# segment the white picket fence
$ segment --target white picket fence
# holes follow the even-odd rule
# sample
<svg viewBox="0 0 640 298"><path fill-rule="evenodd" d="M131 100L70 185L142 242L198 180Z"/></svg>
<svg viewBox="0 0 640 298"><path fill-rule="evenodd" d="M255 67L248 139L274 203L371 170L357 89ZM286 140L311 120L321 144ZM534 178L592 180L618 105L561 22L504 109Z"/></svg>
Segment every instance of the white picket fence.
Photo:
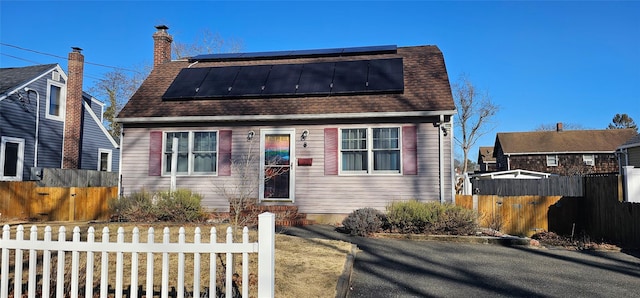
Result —
<svg viewBox="0 0 640 298"><path fill-rule="evenodd" d="M79 295L80 257L86 257L86 278L85 297L94 297L94 253L101 253L100 297L105 298L109 296L109 266L115 266L115 298L123 298L124 286L124 254L131 254L130 297L139 297L138 290L140 265L138 261L139 254L146 254L146 297L154 297L154 254L162 254L162 269L160 297L167 298L169 294L169 254L177 254L178 258L177 271L177 279L175 283L176 296L181 298L186 296L201 297L200 255L210 253L208 297L216 297L216 259L220 253L226 255L225 297L232 297L233 283L233 254L242 254L242 297L249 297L249 253L258 253L258 297L274 297L275 249L275 215L271 213L259 214L258 242L250 243L248 229L244 226L242 243L234 243L231 226L227 229L226 243L217 243L216 228L211 228L210 243L201 243L200 228L195 229L193 242L185 243L185 228L180 228L178 242L170 242L169 228L163 229L163 243L154 243L154 228L149 228L147 242L140 242L140 234L137 228L133 229L131 242L125 242L123 227L118 228L116 242L109 242L109 228L103 229L101 242L95 242L94 228L90 227L85 241L80 241L80 228L74 227L72 241L65 241L66 228L60 227L58 241L51 241L51 227L46 226L43 240L39 240L37 228L33 225L29 239L24 241L24 227L20 225L16 229L15 239L11 239L10 226L4 225L0 246L2 250L0 278L0 297L9 297L10 250L15 250L15 256L13 297L22 297L23 273L24 253L28 253L28 276L27 293L28 297L53 297L62 298L66 296L77 298ZM185 294L185 254L193 254L193 292ZM49 293L51 280L51 260L52 252L57 252L56 293ZM71 277L70 292L64 293L64 274ZM65 272L65 257L71 254L71 272ZM41 283L41 293L36 296L37 274L42 274ZM42 272L37 272L37 263L39 254L42 258ZM115 264L109 260L109 253L116 253Z"/></svg>

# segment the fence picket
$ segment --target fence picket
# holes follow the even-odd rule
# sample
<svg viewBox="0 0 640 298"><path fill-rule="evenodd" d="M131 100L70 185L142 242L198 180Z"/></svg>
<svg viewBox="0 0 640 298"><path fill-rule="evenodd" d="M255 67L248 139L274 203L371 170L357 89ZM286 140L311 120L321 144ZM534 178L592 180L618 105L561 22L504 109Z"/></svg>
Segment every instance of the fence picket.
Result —
<svg viewBox="0 0 640 298"><path fill-rule="evenodd" d="M65 254L65 250L58 250L57 255L56 292L56 298L64 298L64 276ZM64 226L61 226L59 229L58 242L61 243L65 242L66 238L66 230Z"/></svg>
<svg viewBox="0 0 640 298"><path fill-rule="evenodd" d="M37 251L34 249L29 249L29 265L28 288L28 298L35 298L36 286L37 281L36 278L37 256ZM37 228L35 225L31 227L30 241L33 242L37 241Z"/></svg>
<svg viewBox="0 0 640 298"><path fill-rule="evenodd" d="M168 292L169 292L168 288L169 278L169 256L167 252L162 252L162 272L161 287L162 291L161 296L163 298L168 298ZM168 227L163 228L163 244L168 244L170 239L170 232Z"/></svg>
<svg viewBox="0 0 640 298"><path fill-rule="evenodd" d="M1 255L2 262L0 272L0 297L8 297L8 286L9 264L9 249L3 245L2 250L2 257ZM3 234L2 239L10 239L10 228L7 224L3 228Z"/></svg>
<svg viewBox="0 0 640 298"><path fill-rule="evenodd" d="M123 262L123 258L124 252L117 252L116 255L116 298L122 298L123 282L123 271L124 266ZM117 242L119 246L124 242L124 228L120 227L117 230Z"/></svg>
<svg viewBox="0 0 640 298"><path fill-rule="evenodd" d="M200 253L196 252L197 253L194 253L193 283L193 297L200 297ZM196 227L194 233L194 243L198 244L201 243L201 229L198 227Z"/></svg>
<svg viewBox="0 0 640 298"><path fill-rule="evenodd" d="M233 265L233 255L230 253L226 253L226 281L225 288L226 292L225 297L234 297L232 296L233 284L233 272L234 274ZM233 237L232 228L228 227L226 231L226 243L232 243L233 241Z"/></svg>
<svg viewBox="0 0 640 298"><path fill-rule="evenodd" d="M153 252L148 252L146 257L147 263L146 287L146 297L153 297L153 281L154 265ZM148 234L147 243L152 245L154 243L155 231L153 227L148 228Z"/></svg>
<svg viewBox="0 0 640 298"><path fill-rule="evenodd" d="M42 297L50 297L50 274L52 269L51 266L51 250L46 248L43 252L43 280L42 293ZM52 229L49 225L45 227L44 242L44 247L51 247L52 241Z"/></svg>
<svg viewBox="0 0 640 298"><path fill-rule="evenodd" d="M93 275L94 257L94 253L91 251L87 251L86 254L87 263L86 274L86 280L85 297L93 297ZM87 233L87 243L92 244L95 242L95 230L93 227L89 227Z"/></svg>
<svg viewBox="0 0 640 298"><path fill-rule="evenodd" d="M210 254L210 274L209 293L209 297L211 298L216 296L217 271L217 261L216 259L217 255L215 252ZM215 227L210 228L210 242L213 246L217 241L217 231Z"/></svg>
<svg viewBox="0 0 640 298"><path fill-rule="evenodd" d="M135 285L138 285L138 276L137 271L138 273L139 259L139 255L137 252L133 252L131 256L131 272L132 272L130 281L130 297L138 297L138 287ZM135 226L132 232L132 242L135 246L135 244L139 244L139 229ZM135 272L137 274L132 274Z"/></svg>
<svg viewBox="0 0 640 298"><path fill-rule="evenodd" d="M107 297L108 293L108 259L109 259L107 251L103 251L101 255L101 270L100 293L100 297ZM102 245L109 245L109 229L105 226L102 231Z"/></svg>
<svg viewBox="0 0 640 298"><path fill-rule="evenodd" d="M185 256L183 252L179 252L181 253L178 253L178 269L177 292L177 297L180 298L184 298L184 276L185 272L184 268L185 264ZM178 243L182 245L186 244L185 243L185 231L184 227L180 227L179 232L179 236Z"/></svg>
<svg viewBox="0 0 640 298"><path fill-rule="evenodd" d="M72 257L71 288L71 298L78 298L79 276L79 251L75 250L72 253ZM73 242L77 244L80 242L80 228L76 226L73 230Z"/></svg>
<svg viewBox="0 0 640 298"><path fill-rule="evenodd" d="M22 249L17 249L15 253L15 269L14 285L21 285L19 286L15 286L15 297L22 297L22 271L23 253ZM21 242L24 238L24 226L19 226L17 230L16 240Z"/></svg>

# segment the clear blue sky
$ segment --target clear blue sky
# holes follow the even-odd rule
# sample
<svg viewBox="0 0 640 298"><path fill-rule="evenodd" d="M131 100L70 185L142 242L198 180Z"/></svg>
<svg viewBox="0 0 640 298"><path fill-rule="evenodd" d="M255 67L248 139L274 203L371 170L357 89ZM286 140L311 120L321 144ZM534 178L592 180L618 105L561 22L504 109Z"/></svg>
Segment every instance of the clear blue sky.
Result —
<svg viewBox="0 0 640 298"><path fill-rule="evenodd" d="M194 43L206 28L226 38L242 39L246 52L328 48L395 44L399 46L436 45L443 51L451 82L465 72L477 87L487 91L500 110L494 119L495 129L481 139L477 145L492 146L497 132L530 131L543 124L572 123L591 129L604 129L616 113L626 113L640 124L640 1L564 1L560 2L532 1L463 2L459 1L291 1L285 2L263 1L254 2L244 1L225 2L213 1L4 1L0 3L0 39L1 43L62 57L48 56L4 45L0 45L0 67L23 66L37 64L58 63L66 70L66 57L72 46L83 47L85 62L132 69L152 62L152 35L157 24L166 24L175 41ZM85 90L110 68L86 64ZM471 150L470 160L477 159L477 146Z"/></svg>

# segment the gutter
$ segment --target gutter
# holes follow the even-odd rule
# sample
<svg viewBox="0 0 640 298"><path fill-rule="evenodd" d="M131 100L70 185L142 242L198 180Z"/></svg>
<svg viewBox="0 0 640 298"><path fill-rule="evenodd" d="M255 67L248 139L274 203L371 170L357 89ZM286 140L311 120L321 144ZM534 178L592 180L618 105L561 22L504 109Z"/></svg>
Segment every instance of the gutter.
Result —
<svg viewBox="0 0 640 298"><path fill-rule="evenodd" d="M272 121L295 120L322 120L345 119L372 118L416 117L428 117L439 116L442 120L445 115L453 115L457 112L454 110L447 110L443 111L426 111L404 112L386 112L378 113L374 112L368 113L342 113L320 114L296 114L274 115L244 115L222 116L188 116L166 117L146 117L116 118L115 120L120 123L172 123L179 122L183 123L187 122L191 123L200 122L227 122L250 121Z"/></svg>

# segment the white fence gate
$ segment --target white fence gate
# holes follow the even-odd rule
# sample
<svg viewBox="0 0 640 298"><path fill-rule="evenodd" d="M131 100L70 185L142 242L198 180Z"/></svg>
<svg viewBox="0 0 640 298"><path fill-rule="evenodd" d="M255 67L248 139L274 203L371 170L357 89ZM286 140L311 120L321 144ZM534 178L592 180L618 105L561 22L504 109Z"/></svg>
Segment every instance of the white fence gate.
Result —
<svg viewBox="0 0 640 298"><path fill-rule="evenodd" d="M227 229L226 243L217 243L216 228L211 228L210 243L201 243L200 228L195 229L193 242L185 243L185 228L180 228L178 242L170 243L169 228L163 229L163 243L154 243L154 228L149 228L147 242L139 242L140 235L138 229L134 228L131 242L125 242L123 227L118 228L117 242L109 242L109 228L103 229L101 242L95 242L94 227L89 228L85 241L80 240L80 228L74 227L72 241L65 241L66 228L60 227L58 241L51 241L51 227L46 227L43 241L38 239L37 227L32 226L29 240L24 240L24 226L17 226L15 239L11 239L10 227L5 224L0 244L2 250L0 278L0 297L9 297L10 250L15 250L15 259L13 287L13 297L23 297L23 277L24 252L28 253L28 272L27 293L28 297L79 297L80 274L84 273L86 281L85 297L94 297L94 253L101 253L100 291L99 297L106 298L109 294L109 266L115 266L115 298L123 298L124 286L124 254L131 254L131 272L129 297L139 297L138 282L140 266L138 260L139 254L146 254L146 297L154 297L154 254L162 254L162 269L160 297L165 298L169 296L169 254L177 254L178 258L175 292L176 296L181 298L186 296L199 297L208 293L208 297L216 297L216 257L220 254L226 254L225 297L233 297L233 254L242 254L242 297L249 297L249 253L258 253L258 297L274 297L275 249L275 215L271 213L259 214L258 242L250 243L247 226L243 230L243 239L241 243L234 243L231 226ZM201 294L200 258L201 254L209 254L209 292ZM193 291L185 294L185 254L193 254ZM57 252L56 293L50 293L52 252ZM70 276L71 291L64 293L65 275ZM71 257L71 272L65 272L65 265L68 252ZM80 256L86 257L86 273L80 271ZM40 293L37 294L38 273L42 274ZM42 259L42 272L37 272L39 254ZM109 253L116 253L115 264L109 260Z"/></svg>

